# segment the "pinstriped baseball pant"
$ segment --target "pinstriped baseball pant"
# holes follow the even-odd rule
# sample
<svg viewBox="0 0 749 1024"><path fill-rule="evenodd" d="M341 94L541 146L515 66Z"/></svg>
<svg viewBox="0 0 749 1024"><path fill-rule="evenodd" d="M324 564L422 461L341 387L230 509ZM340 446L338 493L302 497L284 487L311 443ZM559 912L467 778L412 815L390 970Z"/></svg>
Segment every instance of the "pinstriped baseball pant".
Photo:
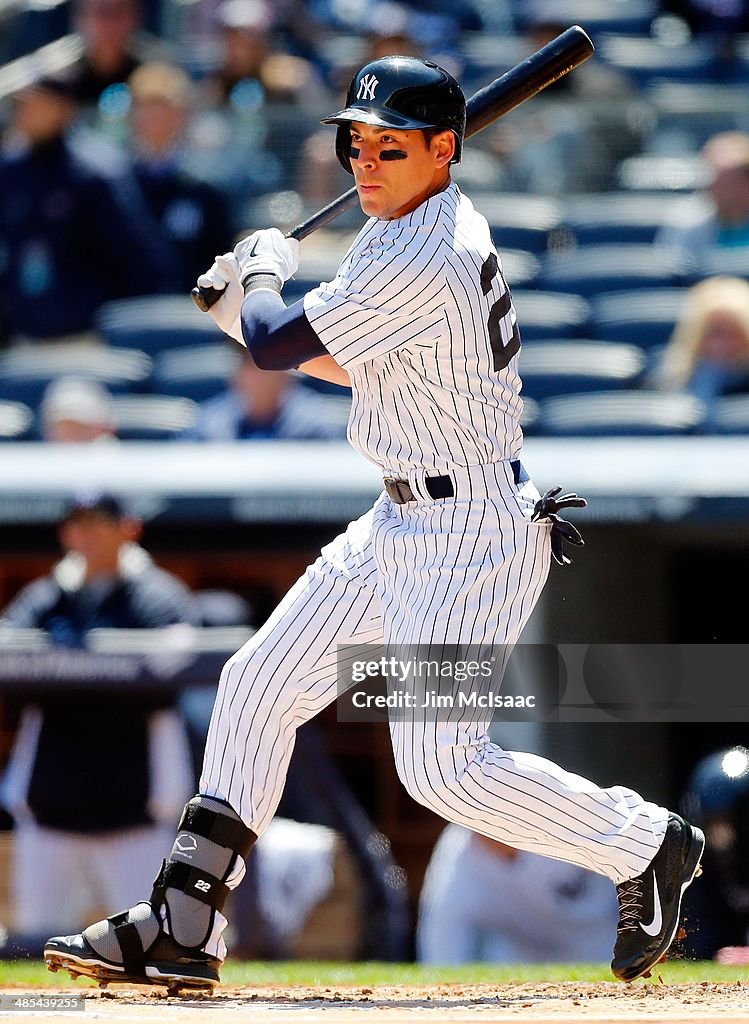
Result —
<svg viewBox="0 0 749 1024"><path fill-rule="evenodd" d="M297 729L336 698L337 651L340 645L377 644L515 644L545 583L550 563L549 526L529 522L537 492L530 482L517 486L506 462L459 472L455 499L429 500L416 479L409 481L420 500L396 506L383 494L371 510L325 548L285 597L266 624L229 660L222 673L206 745L200 792L226 799L258 835L271 820L281 795ZM397 773L411 796L445 818L513 846L593 869L617 882L642 872L658 850L666 826L667 812L624 787L602 788L538 756L504 750L487 738L489 720L461 722L402 720L390 724Z"/></svg>

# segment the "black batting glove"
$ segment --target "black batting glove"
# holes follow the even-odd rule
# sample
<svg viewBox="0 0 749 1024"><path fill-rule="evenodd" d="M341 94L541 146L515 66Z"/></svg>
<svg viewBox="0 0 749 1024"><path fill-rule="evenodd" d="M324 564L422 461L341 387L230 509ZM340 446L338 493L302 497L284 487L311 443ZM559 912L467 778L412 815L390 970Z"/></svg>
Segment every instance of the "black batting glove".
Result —
<svg viewBox="0 0 749 1024"><path fill-rule="evenodd" d="M587 500L572 492L559 496L562 487L558 486L547 491L535 504L531 522L548 521L552 523L551 536L552 557L560 565L570 564L572 560L567 554L564 547L565 543L577 546L584 546L583 538L575 526L568 521L560 517L558 513L564 509L576 507L581 508L587 506Z"/></svg>

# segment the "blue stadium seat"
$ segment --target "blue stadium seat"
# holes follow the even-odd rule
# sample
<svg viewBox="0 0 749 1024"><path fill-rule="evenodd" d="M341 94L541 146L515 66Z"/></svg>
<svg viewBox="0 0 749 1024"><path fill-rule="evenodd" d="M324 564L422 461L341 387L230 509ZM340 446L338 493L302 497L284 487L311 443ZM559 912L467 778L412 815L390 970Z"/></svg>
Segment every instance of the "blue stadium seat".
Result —
<svg viewBox="0 0 749 1024"><path fill-rule="evenodd" d="M590 305L584 298L576 294L517 289L512 292L522 339L526 340L559 338L567 336L586 337L589 333Z"/></svg>
<svg viewBox="0 0 749 1024"><path fill-rule="evenodd" d="M608 0L604 3L599 0L543 0L514 0L513 6L518 25L523 28L533 16L548 13L553 20L565 25L581 24L595 41L603 33L617 33L637 35L648 34L653 19L658 12L658 6L655 0Z"/></svg>
<svg viewBox="0 0 749 1024"><path fill-rule="evenodd" d="M198 405L193 400L173 396L151 395L114 396L112 403L117 436L124 440L171 440L195 424L198 413Z"/></svg>
<svg viewBox="0 0 749 1024"><path fill-rule="evenodd" d="M507 283L511 289L518 288L531 288L536 284L541 267L541 261L531 253L521 250L504 248L501 252L500 257L503 274Z"/></svg>
<svg viewBox="0 0 749 1024"><path fill-rule="evenodd" d="M749 394L727 396L718 400L712 419L712 428L716 433L725 434L749 434Z"/></svg>
<svg viewBox="0 0 749 1024"><path fill-rule="evenodd" d="M542 432L552 435L579 436L639 436L691 434L700 428L705 416L704 405L689 395L648 391L604 391L549 399L542 404L541 419Z"/></svg>
<svg viewBox="0 0 749 1024"><path fill-rule="evenodd" d="M62 376L70 376L97 381L114 393L144 390L151 372L151 359L146 353L133 349L125 350L93 345L87 346L62 346L17 347L0 354L0 398L27 403L33 407L38 404L48 383Z"/></svg>
<svg viewBox="0 0 749 1024"><path fill-rule="evenodd" d="M627 291L639 288L662 288L687 284L690 269L683 256L667 250L655 249L650 245L625 244L615 245L592 245L548 255L544 260L539 282L541 287L553 291L573 292L589 297L606 292Z"/></svg>
<svg viewBox="0 0 749 1024"><path fill-rule="evenodd" d="M648 194L644 193L613 192L568 198L564 210L564 224L572 233L578 245L592 245L630 243L651 244L659 229L668 221L674 206L682 201L679 196L665 195L661 193Z"/></svg>
<svg viewBox="0 0 749 1024"><path fill-rule="evenodd" d="M562 223L562 205L554 199L520 193L482 195L478 207L489 223L495 243L501 255L506 248L520 249L540 254L547 250L550 234Z"/></svg>
<svg viewBox="0 0 749 1024"><path fill-rule="evenodd" d="M8 401L0 401L0 441L25 439L29 436L33 421L33 414L31 409L23 403Z"/></svg>
<svg viewBox="0 0 749 1024"><path fill-rule="evenodd" d="M623 189L633 191L660 191L677 194L690 193L702 188L707 184L709 172L704 161L698 153L686 153L670 154L659 152L654 152L626 158L619 163L616 174L618 185Z"/></svg>
<svg viewBox="0 0 749 1024"><path fill-rule="evenodd" d="M225 390L229 379L242 359L242 350L238 344L225 339L225 344L213 344L165 351L156 357L152 379L154 390L163 395L173 395L185 397L200 402Z"/></svg>
<svg viewBox="0 0 749 1024"><path fill-rule="evenodd" d="M111 346L140 349L152 354L167 349L203 344L224 339L223 334L208 315L200 312L188 295L138 297L113 301L100 306L95 325Z"/></svg>
<svg viewBox="0 0 749 1024"><path fill-rule="evenodd" d="M667 45L654 38L638 36L608 35L599 40L598 53L607 63L625 73L638 84L642 85L657 78L667 78L680 81L695 82L709 80L718 70L713 47L707 41L692 41L679 45Z"/></svg>
<svg viewBox="0 0 749 1024"><path fill-rule="evenodd" d="M648 85L644 93L645 99L654 108L657 118L656 135L661 138L670 137L688 141L690 148L697 151L715 132L745 130L749 120L749 95L744 84L732 85L698 82L682 82L667 80L658 80Z"/></svg>
<svg viewBox="0 0 749 1024"><path fill-rule="evenodd" d="M749 279L749 247L738 247L736 248L716 248L710 251L700 262L697 274L695 275L696 281L708 277L721 275Z"/></svg>
<svg viewBox="0 0 749 1024"><path fill-rule="evenodd" d="M525 434L532 434L537 433L540 420L540 406L536 401L523 393L523 410L520 417L520 422L522 429Z"/></svg>
<svg viewBox="0 0 749 1024"><path fill-rule="evenodd" d="M688 292L688 288L672 288L668 289L643 289L599 295L592 300L591 328L594 337L610 341L629 342L646 349L666 343L669 339Z"/></svg>
<svg viewBox="0 0 749 1024"><path fill-rule="evenodd" d="M528 56L528 44L522 35L481 31L464 32L461 38L461 55L464 61L464 68L460 78L465 89L471 87L474 91L482 87L502 73L519 63Z"/></svg>
<svg viewBox="0 0 749 1024"><path fill-rule="evenodd" d="M635 387L642 373L646 362L644 353L634 345L591 341L551 342L535 342L523 347L520 356L520 372L523 382L523 394L538 400L566 394Z"/></svg>

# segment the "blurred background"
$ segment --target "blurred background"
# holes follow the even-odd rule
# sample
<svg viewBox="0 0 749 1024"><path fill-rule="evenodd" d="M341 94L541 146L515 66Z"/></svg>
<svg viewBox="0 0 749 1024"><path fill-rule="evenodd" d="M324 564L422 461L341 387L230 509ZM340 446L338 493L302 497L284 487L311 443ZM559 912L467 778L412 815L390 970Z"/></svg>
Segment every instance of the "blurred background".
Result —
<svg viewBox="0 0 749 1024"><path fill-rule="evenodd" d="M470 95L575 22L591 34L597 54L580 69L472 139L454 176L490 223L521 322L525 461L541 491L558 483L587 495L590 506L576 517L587 542L571 570L553 573L524 638L530 643L584 645L732 645L745 668L741 583L749 562L749 3L731 0L0 0L0 608L0 745L5 813L0 841L0 923L7 929L4 956L34 955L41 934L74 929L133 898L90 877L71 885L68 904L34 889L56 860L68 879L83 850L102 859L101 877L127 876L138 862L150 881L158 862L147 852L192 790L220 664L258 627L321 545L370 505L381 482L345 444L346 391L292 374L261 374L187 297L197 275L249 229L293 226L351 185L319 120L340 106L352 73L366 60L389 53L421 54L449 68ZM608 960L613 890L449 830L398 788L385 725L338 723L334 707L303 730L277 825L259 845L233 915L237 956L458 960L561 959L549 908L562 920L578 907L582 958ZM495 737L508 748L533 749L604 783L625 782L659 801L718 816L713 849L721 885L694 910L686 951L708 957L747 940L749 810L742 808L747 726L737 709L698 723L612 713L593 723L498 721ZM355 210L303 242L300 269L284 290L289 302L332 275L362 218ZM117 746L119 768L100 772L81 813L80 773ZM545 894L521 935L507 893ZM90 584L103 565L111 581L105 589Z"/></svg>

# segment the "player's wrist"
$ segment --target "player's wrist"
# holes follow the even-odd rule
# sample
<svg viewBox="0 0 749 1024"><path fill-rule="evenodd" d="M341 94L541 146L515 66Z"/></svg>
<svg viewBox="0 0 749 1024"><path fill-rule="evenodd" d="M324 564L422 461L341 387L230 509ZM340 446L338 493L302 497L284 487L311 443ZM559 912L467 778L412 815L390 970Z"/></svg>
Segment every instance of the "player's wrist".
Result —
<svg viewBox="0 0 749 1024"><path fill-rule="evenodd" d="M242 277L242 283L245 297L253 291L261 289L271 290L280 295L284 281L276 274L266 270L250 271Z"/></svg>

